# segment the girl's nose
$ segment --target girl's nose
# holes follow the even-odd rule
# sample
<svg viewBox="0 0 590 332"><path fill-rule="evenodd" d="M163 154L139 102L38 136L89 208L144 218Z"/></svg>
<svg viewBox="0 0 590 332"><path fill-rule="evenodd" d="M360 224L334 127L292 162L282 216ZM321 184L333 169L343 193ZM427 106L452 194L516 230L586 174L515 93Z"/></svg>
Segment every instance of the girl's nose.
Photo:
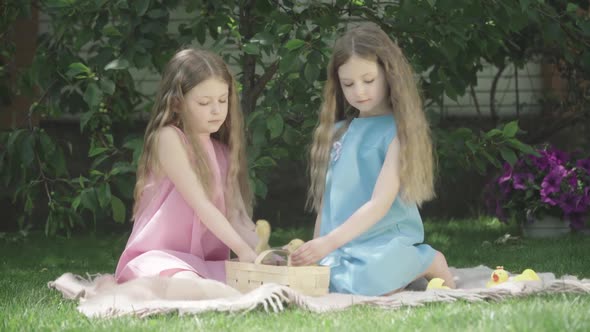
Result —
<svg viewBox="0 0 590 332"><path fill-rule="evenodd" d="M358 97L363 97L365 93L365 89L363 85L364 84L355 84L355 92Z"/></svg>
<svg viewBox="0 0 590 332"><path fill-rule="evenodd" d="M221 109L221 107L219 103L217 102L212 104L212 113L215 114L219 113Z"/></svg>

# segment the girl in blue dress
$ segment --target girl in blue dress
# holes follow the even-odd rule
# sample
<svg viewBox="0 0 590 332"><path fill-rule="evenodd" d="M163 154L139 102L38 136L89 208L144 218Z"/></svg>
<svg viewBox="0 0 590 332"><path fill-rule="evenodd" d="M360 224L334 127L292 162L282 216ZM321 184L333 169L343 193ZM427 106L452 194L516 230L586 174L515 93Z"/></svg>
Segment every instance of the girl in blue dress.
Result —
<svg viewBox="0 0 590 332"><path fill-rule="evenodd" d="M323 103L310 154L310 179L309 202L317 214L314 239L306 243L292 255L293 265L309 265L317 262L331 267L330 291L366 295L386 295L402 289L418 277L441 278L453 289L455 285L443 254L426 244L421 244L424 238L423 224L417 206L434 196L434 160L429 126L426 120L413 71L399 47L377 25L365 24L350 30L336 41L328 68L328 77L324 90Z"/></svg>

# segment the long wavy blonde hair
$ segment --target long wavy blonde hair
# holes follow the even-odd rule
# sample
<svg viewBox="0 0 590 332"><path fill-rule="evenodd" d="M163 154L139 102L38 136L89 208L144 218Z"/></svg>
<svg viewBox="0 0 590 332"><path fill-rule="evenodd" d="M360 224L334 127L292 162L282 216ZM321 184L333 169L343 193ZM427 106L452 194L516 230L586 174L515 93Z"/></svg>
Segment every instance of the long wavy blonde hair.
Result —
<svg viewBox="0 0 590 332"><path fill-rule="evenodd" d="M145 133L143 151L138 164L137 177L134 193L135 203L133 213L134 219L138 211L138 204L146 183L148 175L158 167L157 156L156 152L158 132L161 128L171 125L176 126L186 133L189 140L194 161L193 169L207 194L211 197L212 193L211 182L212 177L207 155L195 135L191 135L190 121L185 121L184 102L184 95L200 83L210 78L220 79L229 86L228 97L228 113L225 121L217 132L210 135L225 144L229 148L228 163L229 167L226 182L226 204L228 208L239 209L241 204L238 200L241 194L247 214L252 215L252 192L249 184L245 151L244 123L234 78L229 71L227 66L220 57L208 51L189 48L178 51L168 63L163 73L147 127Z"/></svg>
<svg viewBox="0 0 590 332"><path fill-rule="evenodd" d="M325 181L331 147L333 143L348 127L353 118L358 116L358 111L353 109L346 100L340 84L338 73L339 67L348 61L353 55L368 60L375 61L382 67L388 84L390 105L397 125L397 136L400 142L400 164L401 197L407 202L421 203L434 197L434 160L430 129L422 107L422 102L413 70L401 50L380 27L372 23L358 26L349 30L335 42L332 55L327 70L327 80L323 93L323 102L319 116L319 121L314 133L313 141L310 151L309 171L311 183L308 193L307 205L319 213L324 192ZM345 119L345 125L334 133L334 123Z"/></svg>

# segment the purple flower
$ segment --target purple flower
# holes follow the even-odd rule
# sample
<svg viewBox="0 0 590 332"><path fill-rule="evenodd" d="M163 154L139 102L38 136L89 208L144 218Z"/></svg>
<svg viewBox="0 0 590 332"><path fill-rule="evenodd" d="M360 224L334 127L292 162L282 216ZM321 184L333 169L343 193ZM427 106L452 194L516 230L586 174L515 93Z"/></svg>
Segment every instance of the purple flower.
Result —
<svg viewBox="0 0 590 332"><path fill-rule="evenodd" d="M560 196L558 200L558 205L561 207L565 214L569 214L575 212L582 212L584 211L580 209L580 198L579 196L575 194L570 192L571 193L566 193Z"/></svg>
<svg viewBox="0 0 590 332"><path fill-rule="evenodd" d="M590 173L590 158L585 158L587 159L582 159L577 161L576 166L585 170L586 170L586 172Z"/></svg>
<svg viewBox="0 0 590 332"><path fill-rule="evenodd" d="M569 158L567 154L565 152L555 149L550 149L552 150L548 150L546 155L548 158L551 164L556 165L563 165L567 162Z"/></svg>
<svg viewBox="0 0 590 332"><path fill-rule="evenodd" d="M509 218L514 217L518 220L525 220L546 215L552 215L569 219L572 228L581 228L589 220L590 210L590 158L580 158L580 153L569 154L546 145L537 150L538 156L529 155L521 156L512 166L504 162L501 175L489 182L485 189L486 197L486 205L489 211L503 221L511 220Z"/></svg>
<svg viewBox="0 0 590 332"><path fill-rule="evenodd" d="M510 180L512 176L512 170L513 172L512 166L508 163L504 163L504 164L503 168L504 172L498 179L498 183L501 184Z"/></svg>
<svg viewBox="0 0 590 332"><path fill-rule="evenodd" d="M578 186L578 178L577 176L573 171L568 178L568 184L569 184L571 188L575 190Z"/></svg>
<svg viewBox="0 0 590 332"><path fill-rule="evenodd" d="M549 161L545 154L542 154L541 157L532 156L530 157L532 161L536 168L542 171L543 171L549 168L550 164L549 165Z"/></svg>
<svg viewBox="0 0 590 332"><path fill-rule="evenodd" d="M525 173L527 174L514 174L513 177L513 185L514 189L522 190L526 190L527 188L528 183L533 181L534 180L534 176L530 173Z"/></svg>
<svg viewBox="0 0 590 332"><path fill-rule="evenodd" d="M553 198L549 196L550 194L543 191L541 191L541 201L544 203L546 203L552 206L556 206L558 202Z"/></svg>
<svg viewBox="0 0 590 332"><path fill-rule="evenodd" d="M563 178L564 178L566 174L566 169L562 166L556 166L551 172L544 177L541 185L542 191L548 194L559 191L561 182Z"/></svg>

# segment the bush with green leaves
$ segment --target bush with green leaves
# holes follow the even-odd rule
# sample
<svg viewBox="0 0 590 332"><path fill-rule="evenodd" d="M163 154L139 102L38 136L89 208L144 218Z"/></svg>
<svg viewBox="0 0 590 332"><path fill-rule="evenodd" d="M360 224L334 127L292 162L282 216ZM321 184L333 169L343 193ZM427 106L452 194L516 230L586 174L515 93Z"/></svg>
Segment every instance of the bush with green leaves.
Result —
<svg viewBox="0 0 590 332"><path fill-rule="evenodd" d="M427 106L437 105L445 94L453 99L470 91L477 83L476 75L486 61L501 69L511 63L521 66L535 56L553 55L553 60L587 74L588 62L578 60L588 58L590 27L588 20L574 12L580 6L588 6L582 1L574 2L530 0L510 1L443 0L413 1L277 1L273 0L181 1L43 0L23 3L35 6L49 17L49 31L40 36L34 61L26 71L18 73L20 93L29 92L35 98L28 115L42 118L40 126L31 123L0 135L0 182L10 189L4 193L25 210L19 221L22 228L34 222L33 212L47 202L47 211L43 217L47 234L68 233L78 224L97 223L109 219L121 222L129 219L136 164L142 145L141 135L128 135L126 128L143 126L154 96L142 94L132 73L139 71L159 72L174 52L185 45L204 45L221 54L235 69L240 85L242 108L246 116L250 175L257 195L263 199L267 192L267 175L280 161L305 165L304 157L321 103L321 91L333 41L348 25L367 20L376 22L398 42L421 77L421 86ZM516 121L502 126L498 115L492 114L491 132L476 132L466 129L451 131L434 129L442 169L475 168L484 172L489 165L499 165L502 159L511 161L515 150L528 151L528 146L517 139ZM89 164L82 172L73 170L68 161L76 158L72 142L43 129L43 120L53 118L72 118L79 122L80 131L87 140ZM171 18L179 12L190 18L172 25ZM9 26L13 16L3 17L3 25ZM2 46L3 55L11 46Z"/></svg>

